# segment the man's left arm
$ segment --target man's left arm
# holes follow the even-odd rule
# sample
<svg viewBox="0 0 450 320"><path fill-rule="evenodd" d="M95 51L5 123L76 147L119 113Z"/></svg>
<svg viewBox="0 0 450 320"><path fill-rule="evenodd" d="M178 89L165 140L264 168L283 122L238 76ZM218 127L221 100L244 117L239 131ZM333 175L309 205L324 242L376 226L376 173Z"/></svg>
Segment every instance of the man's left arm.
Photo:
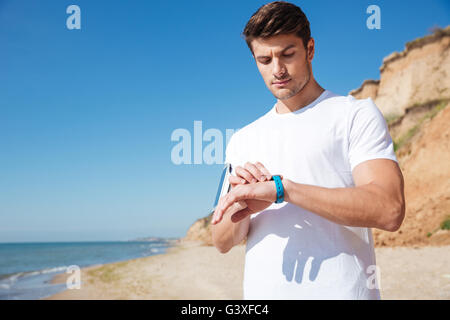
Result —
<svg viewBox="0 0 450 320"><path fill-rule="evenodd" d="M371 227L394 232L399 229L404 218L405 213L404 184L402 173L396 162L388 159L376 159L363 162L354 168L353 173L355 187L345 188L327 188L295 183L287 179L283 183L285 191L285 201L292 203L339 224L358 227Z"/></svg>
<svg viewBox="0 0 450 320"><path fill-rule="evenodd" d="M404 183L401 171L396 162L388 159L375 159L362 162L353 169L354 187L340 188L328 188L297 183L287 179L282 180L286 201L310 211L336 223L349 226L376 228L394 232L399 229L405 214ZM256 199L270 201L275 201L276 197L275 181L268 181L239 186L226 195L221 207L216 211L219 221L223 211L235 202L248 199ZM240 215L240 219L245 218Z"/></svg>

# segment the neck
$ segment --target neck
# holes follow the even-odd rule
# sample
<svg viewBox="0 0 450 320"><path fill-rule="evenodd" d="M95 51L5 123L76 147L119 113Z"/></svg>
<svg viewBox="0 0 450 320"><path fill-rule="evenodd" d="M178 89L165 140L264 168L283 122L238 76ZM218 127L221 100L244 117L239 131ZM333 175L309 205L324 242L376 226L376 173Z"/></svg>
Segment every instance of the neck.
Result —
<svg viewBox="0 0 450 320"><path fill-rule="evenodd" d="M276 107L277 113L281 114L293 112L299 110L304 107L308 105L318 98L325 90L316 82L313 77L308 83L299 93L292 97L288 99L282 100L277 100Z"/></svg>

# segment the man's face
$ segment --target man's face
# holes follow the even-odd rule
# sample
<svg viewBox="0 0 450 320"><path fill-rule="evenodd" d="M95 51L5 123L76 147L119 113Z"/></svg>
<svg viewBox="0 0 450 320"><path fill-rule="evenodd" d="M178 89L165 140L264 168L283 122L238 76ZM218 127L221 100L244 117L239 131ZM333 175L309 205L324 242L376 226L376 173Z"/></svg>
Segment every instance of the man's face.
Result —
<svg viewBox="0 0 450 320"><path fill-rule="evenodd" d="M280 100L288 99L298 94L308 83L311 77L311 69L310 64L314 54L314 40L310 39L308 46L308 54L304 47L302 39L293 34L273 36L267 39L258 38L253 40L251 44L257 65L266 85L275 97Z"/></svg>

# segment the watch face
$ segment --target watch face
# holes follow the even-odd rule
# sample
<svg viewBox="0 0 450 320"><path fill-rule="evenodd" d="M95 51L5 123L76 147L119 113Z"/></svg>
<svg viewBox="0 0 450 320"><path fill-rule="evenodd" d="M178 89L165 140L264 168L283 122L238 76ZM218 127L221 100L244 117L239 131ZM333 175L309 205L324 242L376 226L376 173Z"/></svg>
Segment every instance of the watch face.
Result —
<svg viewBox="0 0 450 320"><path fill-rule="evenodd" d="M231 164L226 164L222 172L216 196L213 207L213 211L214 211L218 203L220 198L230 191L230 187L229 178L231 174L232 170Z"/></svg>

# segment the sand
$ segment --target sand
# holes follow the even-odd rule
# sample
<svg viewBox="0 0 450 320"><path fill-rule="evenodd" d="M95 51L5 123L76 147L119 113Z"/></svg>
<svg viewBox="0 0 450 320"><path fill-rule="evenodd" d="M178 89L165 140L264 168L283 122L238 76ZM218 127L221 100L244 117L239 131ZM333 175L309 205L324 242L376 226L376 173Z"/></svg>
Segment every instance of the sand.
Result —
<svg viewBox="0 0 450 320"><path fill-rule="evenodd" d="M182 245L170 249L168 253L116 263L102 265L82 269L81 278L81 289L67 290L50 297L49 299L242 299L242 287L245 246L234 247L227 255L220 254L214 247L200 245L196 243L183 243ZM61 274L55 278L53 282L65 282L66 274Z"/></svg>
<svg viewBox="0 0 450 320"><path fill-rule="evenodd" d="M427 299L450 300L450 246L443 246L439 247L427 247L413 248L407 247L375 248L377 264L380 268L381 278L380 285L382 298L391 300L394 299Z"/></svg>
<svg viewBox="0 0 450 320"><path fill-rule="evenodd" d="M185 243L164 254L81 269L81 289L66 290L47 299L195 299L242 299L242 288L245 246L239 245L226 254L221 254L213 247L199 245L195 243ZM407 247L383 248L376 248L376 256L381 275L381 294L383 299L450 299L450 246L413 248ZM65 282L66 273L55 277L54 282Z"/></svg>

